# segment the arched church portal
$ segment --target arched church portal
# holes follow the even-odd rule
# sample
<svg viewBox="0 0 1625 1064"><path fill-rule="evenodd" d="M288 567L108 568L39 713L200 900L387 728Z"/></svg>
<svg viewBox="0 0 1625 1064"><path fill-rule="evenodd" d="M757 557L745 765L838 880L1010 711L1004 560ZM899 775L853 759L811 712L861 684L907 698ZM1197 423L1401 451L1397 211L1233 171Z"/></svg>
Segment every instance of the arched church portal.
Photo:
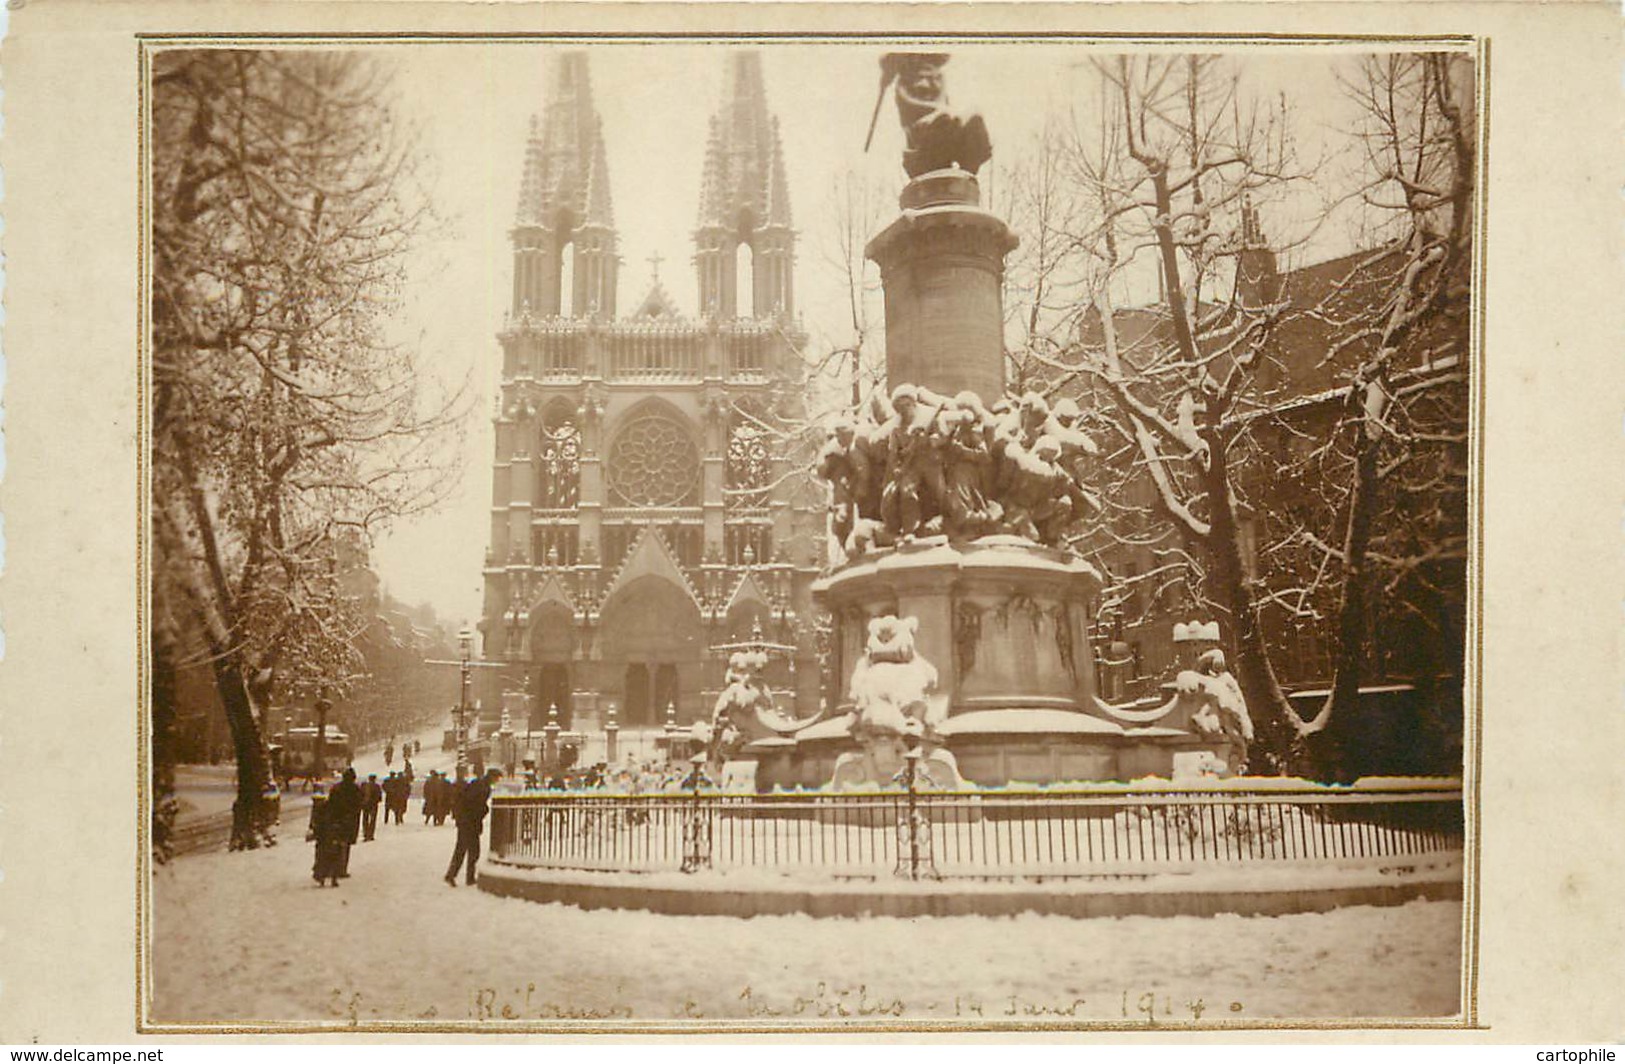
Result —
<svg viewBox="0 0 1625 1064"><path fill-rule="evenodd" d="M570 610L558 602L549 602L532 612L531 650L532 654L529 724L530 730L539 730L547 725L549 709L556 705L559 711L559 724L565 727L571 726L573 707L572 691L574 678L572 664L574 618Z"/></svg>
<svg viewBox="0 0 1625 1064"><path fill-rule="evenodd" d="M599 643L601 650L600 673L608 700L618 705L620 721L624 726L652 726L664 722L667 705L674 705L682 722L696 718L703 680L701 669L706 654L705 635L699 611L686 591L661 577L646 575L617 592L601 613Z"/></svg>

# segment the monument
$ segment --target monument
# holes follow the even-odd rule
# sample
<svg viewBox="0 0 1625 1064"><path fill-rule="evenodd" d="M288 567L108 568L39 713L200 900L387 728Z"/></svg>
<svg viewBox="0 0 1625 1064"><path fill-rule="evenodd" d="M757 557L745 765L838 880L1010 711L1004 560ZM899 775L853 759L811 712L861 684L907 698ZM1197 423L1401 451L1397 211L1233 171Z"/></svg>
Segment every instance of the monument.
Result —
<svg viewBox="0 0 1625 1064"><path fill-rule="evenodd" d="M981 207L976 172L992 155L984 120L949 107L942 53L893 53L882 59L881 91L891 86L906 140L900 216L869 242L865 253L879 265L884 288L889 397L834 430L820 457L820 474L833 485L832 528L847 558L813 584L814 598L832 615L832 656L840 696L829 718L798 730L792 771L761 784L886 786L905 749L914 749L927 785L1046 783L1172 775L1177 761L1226 762L1239 731L1220 710L1217 678L1181 684L1166 705L1133 712L1108 705L1096 698L1087 631L1102 577L1067 547L1072 533L1099 510L1087 484L1095 444L1082 431L1075 402L1005 396L1002 294L1004 259L1018 241L1003 221Z"/></svg>

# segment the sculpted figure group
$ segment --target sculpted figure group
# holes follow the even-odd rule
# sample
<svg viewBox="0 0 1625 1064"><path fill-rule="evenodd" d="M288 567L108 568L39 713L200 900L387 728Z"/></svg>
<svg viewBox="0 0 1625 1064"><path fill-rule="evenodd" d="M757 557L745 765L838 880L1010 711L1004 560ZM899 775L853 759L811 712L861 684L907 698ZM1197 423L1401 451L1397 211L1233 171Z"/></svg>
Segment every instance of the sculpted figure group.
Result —
<svg viewBox="0 0 1625 1064"><path fill-rule="evenodd" d="M833 486L832 531L849 557L917 537L943 534L953 541L1003 533L1054 547L1063 546L1101 506L1085 486L1089 457L1097 453L1096 445L1079 427L1080 411L1075 401L1064 397L1052 406L1036 392L1001 400L987 408L973 391L948 398L920 386L901 384L888 399L878 392L862 420L843 420L833 428L820 454L819 475Z"/></svg>

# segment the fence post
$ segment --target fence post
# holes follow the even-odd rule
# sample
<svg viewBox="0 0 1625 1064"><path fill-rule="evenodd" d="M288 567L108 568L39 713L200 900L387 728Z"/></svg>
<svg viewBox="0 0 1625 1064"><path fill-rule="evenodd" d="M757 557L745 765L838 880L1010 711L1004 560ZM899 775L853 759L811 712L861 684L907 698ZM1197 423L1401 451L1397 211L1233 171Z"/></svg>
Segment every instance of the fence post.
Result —
<svg viewBox="0 0 1625 1064"><path fill-rule="evenodd" d="M917 881L923 872L932 879L940 878L934 865L930 817L920 806L918 791L919 766L922 756L920 748L920 728L905 730L904 740L907 747L900 775L906 790L905 812L898 822L898 859L894 874Z"/></svg>
<svg viewBox="0 0 1625 1064"><path fill-rule="evenodd" d="M710 819L707 811L702 804L700 789L701 785L713 783L704 773L705 755L699 752L691 758L692 770L682 785L689 793L691 799L684 814L683 827L683 856L681 872L692 873L704 868L712 868L712 837Z"/></svg>

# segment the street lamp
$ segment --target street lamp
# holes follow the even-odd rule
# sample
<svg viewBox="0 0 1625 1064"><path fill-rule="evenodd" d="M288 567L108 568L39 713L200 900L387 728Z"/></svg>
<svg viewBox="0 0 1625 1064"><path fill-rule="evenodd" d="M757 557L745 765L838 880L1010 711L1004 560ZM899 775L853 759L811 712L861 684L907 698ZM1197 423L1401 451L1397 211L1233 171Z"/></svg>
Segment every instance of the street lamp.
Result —
<svg viewBox="0 0 1625 1064"><path fill-rule="evenodd" d="M460 696L458 704L454 707L456 740L456 771L458 779L466 778L468 763L467 718L470 707L470 687L472 671L477 668L504 668L507 663L476 662L472 660L474 633L472 627L464 625L458 634L461 653L459 660L426 659L424 664L456 666L460 669Z"/></svg>
<svg viewBox="0 0 1625 1064"><path fill-rule="evenodd" d="M465 624L458 633L461 656L460 702L458 707L456 773L459 780L465 779L467 775L467 716L469 705L471 674L471 659L473 644L473 629Z"/></svg>
<svg viewBox="0 0 1625 1064"><path fill-rule="evenodd" d="M316 700L314 708L317 714L318 721L316 729L312 768L313 775L325 780L325 747L329 712L332 708L332 702L323 695Z"/></svg>

